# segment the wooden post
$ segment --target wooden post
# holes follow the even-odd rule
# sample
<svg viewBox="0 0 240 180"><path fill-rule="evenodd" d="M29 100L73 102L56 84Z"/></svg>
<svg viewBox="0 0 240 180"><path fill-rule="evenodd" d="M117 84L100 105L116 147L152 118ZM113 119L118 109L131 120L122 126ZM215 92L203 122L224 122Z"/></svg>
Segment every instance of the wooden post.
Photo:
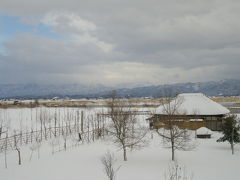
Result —
<svg viewBox="0 0 240 180"><path fill-rule="evenodd" d="M83 123L84 123L83 116L83 111L81 111L81 132L83 133L84 132Z"/></svg>
<svg viewBox="0 0 240 180"><path fill-rule="evenodd" d="M79 134L79 109L77 112L77 131Z"/></svg>

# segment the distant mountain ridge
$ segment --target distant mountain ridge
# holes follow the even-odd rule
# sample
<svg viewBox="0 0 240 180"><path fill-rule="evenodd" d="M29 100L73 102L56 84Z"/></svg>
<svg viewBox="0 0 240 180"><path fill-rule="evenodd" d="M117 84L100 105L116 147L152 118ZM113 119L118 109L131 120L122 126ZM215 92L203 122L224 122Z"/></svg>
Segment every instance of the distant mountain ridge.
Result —
<svg viewBox="0 0 240 180"><path fill-rule="evenodd" d="M113 89L102 85L90 85L74 84L54 85L49 85L29 84L0 84L0 98L51 98L57 96L61 97L79 95L84 97L90 94L94 94L99 93L103 91L108 91Z"/></svg>
<svg viewBox="0 0 240 180"><path fill-rule="evenodd" d="M165 96L165 94L164 90L166 89L170 89L178 93L196 93L200 92L205 94L209 96L239 96L240 94L240 80L236 80L230 79L231 80L214 81L204 82L190 83L192 82L185 83L169 84L153 86L140 87L128 89L121 89L117 90L117 92L120 96L141 97L161 97Z"/></svg>
<svg viewBox="0 0 240 180"><path fill-rule="evenodd" d="M0 84L0 99L7 98L51 98L56 96L60 97L79 98L89 98L106 97L112 90L116 90L117 94L121 97L160 97L164 96L164 89L172 89L176 92L181 93L191 93L200 92L205 94L209 96L240 96L240 80L228 79L229 80L215 81L204 82L190 83L192 82L184 83L171 84L157 85L147 86L132 88L121 88L117 89L112 87L107 87L99 84L97 85L66 84L64 85L49 85L27 84L18 84L14 85L8 84Z"/></svg>

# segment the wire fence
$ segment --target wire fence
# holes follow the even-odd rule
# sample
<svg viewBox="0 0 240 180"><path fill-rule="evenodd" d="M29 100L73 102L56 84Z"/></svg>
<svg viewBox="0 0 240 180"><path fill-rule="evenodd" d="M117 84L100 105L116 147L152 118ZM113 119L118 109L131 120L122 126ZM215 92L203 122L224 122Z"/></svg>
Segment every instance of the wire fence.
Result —
<svg viewBox="0 0 240 180"><path fill-rule="evenodd" d="M69 125L67 126L53 127L45 128L41 130L27 132L23 133L22 132L10 136L6 135L6 137L0 139L0 153L7 151L10 151L15 149L17 142L17 146L21 146L34 143L37 142L41 142L46 141L53 138L62 137L67 138L65 137L73 136L80 141L87 141L89 142L93 140L93 141L97 138L103 137L106 133L106 132L102 127L100 128L93 129L87 128L86 132L80 131L80 127L75 125Z"/></svg>

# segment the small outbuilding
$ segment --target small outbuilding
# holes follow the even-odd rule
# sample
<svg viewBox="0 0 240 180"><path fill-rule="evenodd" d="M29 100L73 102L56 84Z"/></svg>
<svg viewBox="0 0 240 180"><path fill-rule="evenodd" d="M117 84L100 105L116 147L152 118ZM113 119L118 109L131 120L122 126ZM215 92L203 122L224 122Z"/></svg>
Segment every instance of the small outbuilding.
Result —
<svg viewBox="0 0 240 180"><path fill-rule="evenodd" d="M205 127L202 127L196 130L196 137L199 138L211 138L212 131L209 129Z"/></svg>
<svg viewBox="0 0 240 180"><path fill-rule="evenodd" d="M221 131L224 120L224 118L230 111L226 108L216 102L215 102L203 94L201 93L184 93L179 95L172 99L172 101L162 105L157 108L156 112L153 116L148 119L149 120L150 128L153 129L162 128L166 128L166 122L171 118L173 123L179 127L188 129L195 130L202 127L206 127L211 130L216 131Z"/></svg>

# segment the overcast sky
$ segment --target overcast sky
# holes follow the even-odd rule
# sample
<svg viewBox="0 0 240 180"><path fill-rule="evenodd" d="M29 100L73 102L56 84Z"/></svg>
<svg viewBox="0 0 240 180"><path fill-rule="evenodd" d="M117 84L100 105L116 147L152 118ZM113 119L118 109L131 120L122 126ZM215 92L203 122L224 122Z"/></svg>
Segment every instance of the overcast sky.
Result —
<svg viewBox="0 0 240 180"><path fill-rule="evenodd" d="M141 85L154 84L219 80L232 78L239 79L240 75L240 0L86 0L0 0L0 83L58 83L63 84L70 83L101 84L112 86L123 84Z"/></svg>

